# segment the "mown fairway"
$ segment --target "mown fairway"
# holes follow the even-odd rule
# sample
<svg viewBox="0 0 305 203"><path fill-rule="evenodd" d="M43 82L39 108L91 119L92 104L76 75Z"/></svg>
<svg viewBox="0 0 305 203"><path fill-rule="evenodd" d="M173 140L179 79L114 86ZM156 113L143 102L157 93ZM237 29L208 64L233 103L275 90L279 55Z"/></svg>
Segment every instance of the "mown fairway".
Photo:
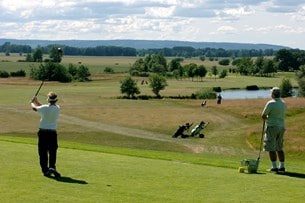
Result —
<svg viewBox="0 0 305 203"><path fill-rule="evenodd" d="M44 102L47 91L54 90L59 94L59 103L61 107L61 115L59 125L59 138L58 167L64 178L58 181L41 176L38 162L36 134L39 116L30 109L29 101L41 82L22 78L0 79L0 151L2 155L0 159L0 202L231 202L302 202L305 173L304 152L305 135L304 131L305 103L304 98L291 98L285 99L288 105L286 143L287 161L286 165L289 172L285 175L270 174L265 172L270 165L267 154L263 153L258 174L238 174L237 169L241 160L245 158L257 159L262 123L260 116L261 110L268 99L238 100L224 100L222 105L216 105L216 100L208 100L208 108L201 108L201 100L177 100L173 99L151 100L129 100L117 99L120 94L120 80L126 76L124 73L109 75L99 72L92 82L82 83L77 82L65 84L54 82L46 82L39 95L40 101ZM255 84L261 87L270 87L279 85L283 76L292 78L291 74L279 74L274 78L257 78L233 76L223 79L206 78L203 82L187 80L180 81L168 80L169 86L160 94L166 96L189 95L204 87L241 88ZM202 120L210 123L204 131L206 138L176 139L170 138L178 126L186 122L197 124ZM146 85L139 85L141 94L152 95L150 88Z"/></svg>
<svg viewBox="0 0 305 203"><path fill-rule="evenodd" d="M285 176L270 174L239 174L236 169L210 166L179 161L168 161L107 153L74 149L60 148L58 165L61 169L63 176L61 180L50 179L40 176L37 162L36 147L33 145L0 141L1 151L5 151L5 156L1 156L1 179L0 186L1 202L290 202L303 202L304 175L295 173ZM229 161L222 159L224 164Z"/></svg>

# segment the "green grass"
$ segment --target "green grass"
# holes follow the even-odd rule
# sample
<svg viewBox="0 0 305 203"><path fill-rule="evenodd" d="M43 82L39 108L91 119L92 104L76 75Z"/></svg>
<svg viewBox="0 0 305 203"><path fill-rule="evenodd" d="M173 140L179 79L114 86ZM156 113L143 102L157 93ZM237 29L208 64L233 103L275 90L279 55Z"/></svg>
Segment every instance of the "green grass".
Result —
<svg viewBox="0 0 305 203"><path fill-rule="evenodd" d="M63 178L59 180L45 178L39 173L36 146L31 144L25 144L0 141L1 153L7 156L1 156L1 179L0 186L1 202L102 202L221 202L225 201L242 202L303 202L303 191L299 189L304 187L304 175L295 173L290 175L258 174L239 174L236 168L215 167L202 164L195 164L182 161L145 158L93 151L95 150L72 149L61 147L58 153L58 166L61 170ZM222 164L226 165L229 159L223 158ZM268 195L274 192L278 195Z"/></svg>
<svg viewBox="0 0 305 203"><path fill-rule="evenodd" d="M303 192L299 189L304 187L305 165L303 160L305 149L305 130L304 126L305 104L304 98L289 98L285 99L288 106L285 148L287 159L286 165L289 172L285 175L277 175L264 172L270 165L268 154L263 152L259 168L260 174L241 174L236 172L241 160L246 158L257 159L262 126L260 115L263 107L268 99L238 100L223 100L222 105L217 105L215 100L208 100L208 108L201 108L201 100L180 100L170 99L134 100L116 99L121 95L119 89L120 81L127 74L101 74L98 67L114 64L122 70L127 67L129 58L65 58L67 63L80 61L90 64L91 68L97 67L93 82L78 82L68 83L46 82L38 97L44 103L47 92L53 90L59 94L59 104L61 108L61 116L59 122L59 135L58 168L64 177L61 181L46 178L41 175L38 162L36 132L40 115L31 110L29 101L41 82L24 78L0 78L0 153L4 156L0 156L0 202L7 202L215 202L303 202ZM208 77L201 81L187 79L179 81L172 79L168 80L169 86L160 94L166 96L189 95L201 89L219 86L223 89L240 88L255 84L261 87L278 86L283 78L291 78L294 85L293 73L279 73L273 78L246 77L231 75L227 78L214 80ZM179 125L189 121L196 124L202 120L211 122L204 131L206 138L176 139L170 138ZM9 70L2 66L6 63L10 65L9 69L18 69L18 62L0 62L0 69ZM141 94L153 95L148 85L139 85ZM143 78L134 78L139 81Z"/></svg>

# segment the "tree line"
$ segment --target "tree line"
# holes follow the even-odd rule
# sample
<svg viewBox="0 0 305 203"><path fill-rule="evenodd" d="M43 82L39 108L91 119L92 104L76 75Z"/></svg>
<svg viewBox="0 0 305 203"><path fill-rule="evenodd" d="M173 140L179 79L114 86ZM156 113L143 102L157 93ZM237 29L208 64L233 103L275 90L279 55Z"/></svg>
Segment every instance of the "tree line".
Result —
<svg viewBox="0 0 305 203"><path fill-rule="evenodd" d="M50 45L46 46L41 46L34 49L27 45L17 45L7 42L0 46L0 52L4 52L8 55L11 53L28 54L33 52L37 49L41 50L42 54L48 54L53 47L61 47L65 55L71 55L94 56L143 56L162 52L165 57L182 57L186 58L195 57L206 57L210 58L227 57L235 58L240 57L251 57L270 56L274 56L278 51L271 49L260 50L252 49L234 49L210 48L195 48L187 46L177 46L172 48L152 49L144 49L138 50L134 48L129 47L107 46L85 47L87 48L74 47L57 44ZM300 50L296 50L293 52L303 52Z"/></svg>
<svg viewBox="0 0 305 203"><path fill-rule="evenodd" d="M270 77L275 73L280 71L285 72L292 71L296 71L300 69L300 66L305 65L305 51L297 50L289 50L284 49L277 51L274 57L266 57L262 56L258 57L224 58L218 61L219 65L226 67L219 74L216 66L210 67L214 76L218 75L222 78L226 76L227 72L243 75L255 76ZM130 74L136 76L147 76L151 73L155 73L167 76L173 76L179 79L187 77L193 78L198 77L202 79L207 74L207 68L203 65L198 65L193 63L184 65L181 65L185 58L179 57L174 58L168 62L163 52L156 54L149 54L141 58L137 59L130 69ZM201 60L206 60L205 57L201 57Z"/></svg>
<svg viewBox="0 0 305 203"><path fill-rule="evenodd" d="M254 58L248 57L243 57L235 59L224 59L219 61L219 64L222 65L221 71L219 71L220 68L215 65L209 67L210 71L209 70L210 75L214 75L216 80L217 76L220 78L225 78L228 72L248 76L272 77L275 73L280 71L285 72L295 72L297 81L299 85L299 96L305 96L305 51L288 50L284 49L278 51L274 57L258 57ZM133 76L149 77L156 74L161 76L174 77L177 79L191 78L193 82L193 78L202 79L208 72L207 67L193 63L181 65L185 58L177 57L179 58L174 58L168 62L162 52L157 54L150 54L136 60L130 69L130 75ZM286 79L282 81L283 97L292 96L292 86L289 80ZM129 94L132 96L138 92L136 90L133 94ZM137 89L135 88L128 87L132 90ZM130 78L128 84L132 83Z"/></svg>

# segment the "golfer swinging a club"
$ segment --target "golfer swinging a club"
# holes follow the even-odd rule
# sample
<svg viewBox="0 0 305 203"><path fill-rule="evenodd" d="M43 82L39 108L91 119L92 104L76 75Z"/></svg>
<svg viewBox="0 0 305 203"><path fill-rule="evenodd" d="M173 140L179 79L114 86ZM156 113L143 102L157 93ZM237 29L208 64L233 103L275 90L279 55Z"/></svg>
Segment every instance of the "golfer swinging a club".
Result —
<svg viewBox="0 0 305 203"><path fill-rule="evenodd" d="M44 176L49 177L53 174L57 178L61 176L59 172L56 171L56 158L58 145L57 138L57 121L59 116L60 108L56 103L57 101L57 95L53 92L48 92L47 98L48 104L41 104L38 100L36 96L33 97L31 104L32 109L40 114L41 117L39 125L38 136L38 149L40 164L41 169Z"/></svg>
<svg viewBox="0 0 305 203"><path fill-rule="evenodd" d="M268 170L271 172L285 172L285 167L284 163L285 161L285 157L283 149L283 145L285 128L285 119L286 105L284 101L280 97L281 95L279 87L274 87L271 91L271 95L272 99L267 102L265 106L261 115L263 120L265 120L266 124L266 128L264 140L264 150L269 152L269 157L272 164L272 168ZM279 165L277 165L277 157L279 160Z"/></svg>

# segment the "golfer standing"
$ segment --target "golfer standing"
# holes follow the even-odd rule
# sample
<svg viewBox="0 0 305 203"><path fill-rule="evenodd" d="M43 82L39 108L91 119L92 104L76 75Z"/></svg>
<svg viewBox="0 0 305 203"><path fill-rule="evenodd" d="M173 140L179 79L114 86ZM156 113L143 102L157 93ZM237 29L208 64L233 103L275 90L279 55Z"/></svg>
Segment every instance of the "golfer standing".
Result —
<svg viewBox="0 0 305 203"><path fill-rule="evenodd" d="M38 136L38 150L40 162L41 169L44 176L50 177L52 174L56 177L60 177L60 173L56 172L56 160L58 144L57 139L57 121L59 116L60 108L56 103L57 101L57 95L53 92L48 92L47 98L48 104L43 105L38 101L36 96L32 99L31 106L33 110L38 112L41 117L39 125Z"/></svg>
<svg viewBox="0 0 305 203"><path fill-rule="evenodd" d="M284 166L285 159L285 155L283 150L283 146L285 127L285 119L286 105L284 101L279 97L281 96L279 87L274 87L271 91L271 95L272 99L267 102L263 110L261 117L265 120L266 124L266 128L264 140L264 150L269 152L269 156L272 166L269 172L285 172L285 164ZM277 163L277 158L279 161L279 166Z"/></svg>

